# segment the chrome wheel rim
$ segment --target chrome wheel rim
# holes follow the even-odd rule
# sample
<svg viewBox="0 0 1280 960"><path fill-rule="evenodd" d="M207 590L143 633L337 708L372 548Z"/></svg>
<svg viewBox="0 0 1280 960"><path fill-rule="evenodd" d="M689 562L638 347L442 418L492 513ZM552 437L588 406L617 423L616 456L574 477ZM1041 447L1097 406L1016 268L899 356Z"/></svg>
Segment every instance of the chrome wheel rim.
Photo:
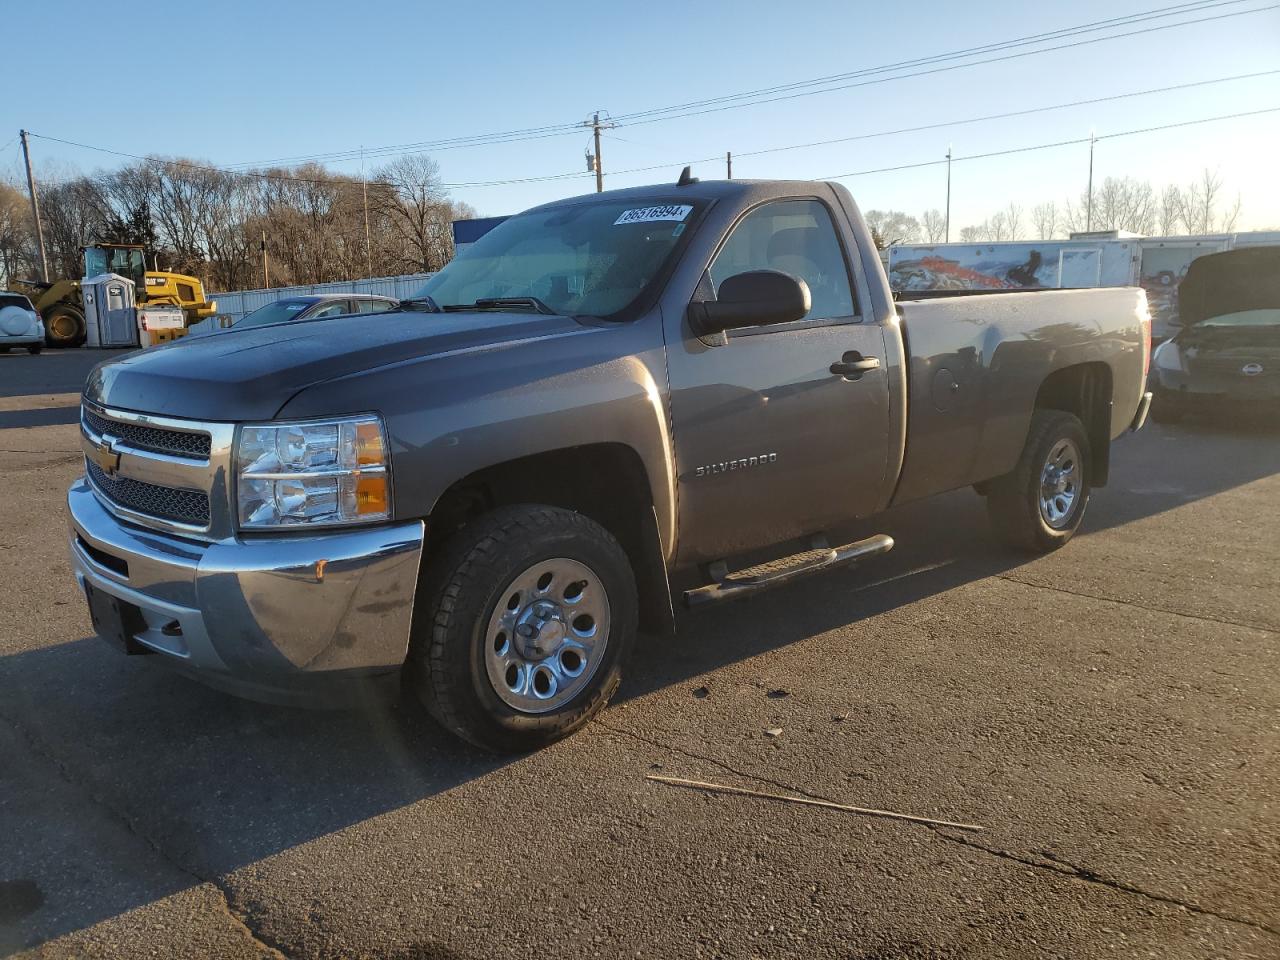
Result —
<svg viewBox="0 0 1280 960"><path fill-rule="evenodd" d="M1070 521L1080 495L1080 484L1082 477L1082 467L1079 449L1071 439L1061 439L1053 445L1042 469L1039 500L1039 507L1042 518L1050 528L1060 529Z"/></svg>
<svg viewBox="0 0 1280 960"><path fill-rule="evenodd" d="M505 704L523 713L542 714L562 708L589 684L601 661L608 641L610 624L610 604L602 582L591 568L571 558L553 558L533 564L512 580L500 595L484 635L486 672L493 690Z"/></svg>

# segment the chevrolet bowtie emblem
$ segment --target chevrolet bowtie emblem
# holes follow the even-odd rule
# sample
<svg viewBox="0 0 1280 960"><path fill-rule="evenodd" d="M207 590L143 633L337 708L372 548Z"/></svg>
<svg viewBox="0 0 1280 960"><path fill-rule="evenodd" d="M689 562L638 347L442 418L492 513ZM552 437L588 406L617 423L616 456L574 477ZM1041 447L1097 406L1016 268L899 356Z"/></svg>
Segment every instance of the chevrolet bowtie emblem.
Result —
<svg viewBox="0 0 1280 960"><path fill-rule="evenodd" d="M119 467L121 456L114 446L113 438L104 436L89 448L89 455L93 462L108 476L113 476Z"/></svg>

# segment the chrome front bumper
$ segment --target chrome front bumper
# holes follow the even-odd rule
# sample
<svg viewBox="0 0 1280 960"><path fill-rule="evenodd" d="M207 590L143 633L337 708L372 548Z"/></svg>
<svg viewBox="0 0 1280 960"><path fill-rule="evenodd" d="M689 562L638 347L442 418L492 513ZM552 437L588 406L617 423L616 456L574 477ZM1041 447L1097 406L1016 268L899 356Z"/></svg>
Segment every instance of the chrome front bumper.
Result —
<svg viewBox="0 0 1280 960"><path fill-rule="evenodd" d="M76 579L137 608L146 627L132 637L140 646L214 686L265 699L287 698L322 686L326 682L395 671L406 658L425 527L421 521L326 533L225 540L203 543L126 524L105 509L83 477L67 493L71 521L70 550Z"/></svg>

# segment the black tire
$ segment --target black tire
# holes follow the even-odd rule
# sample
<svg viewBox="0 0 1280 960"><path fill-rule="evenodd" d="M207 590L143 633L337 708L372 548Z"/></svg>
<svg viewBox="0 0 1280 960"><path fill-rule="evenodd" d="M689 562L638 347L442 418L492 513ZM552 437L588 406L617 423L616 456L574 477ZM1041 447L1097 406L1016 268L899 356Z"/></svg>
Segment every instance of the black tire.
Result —
<svg viewBox="0 0 1280 960"><path fill-rule="evenodd" d="M51 347L60 348L68 348L80 346L86 339L86 323L83 313L74 307L66 304L59 304L47 309L43 317L46 334L46 344Z"/></svg>
<svg viewBox="0 0 1280 960"><path fill-rule="evenodd" d="M35 343L27 346L27 352L32 355L37 355L43 350L43 344Z"/></svg>
<svg viewBox="0 0 1280 960"><path fill-rule="evenodd" d="M1016 468L1008 474L991 481L987 501L988 514L996 536L1007 545L1022 550L1039 553L1048 553L1066 544L1080 526L1091 491L1089 481L1091 454L1088 437L1080 420L1070 413L1054 410L1035 410L1025 446ZM1046 518L1041 502L1043 476L1050 457L1065 441L1075 446L1079 461L1074 464L1070 507L1052 523ZM1056 507L1068 501L1060 498L1053 501Z"/></svg>
<svg viewBox="0 0 1280 960"><path fill-rule="evenodd" d="M501 754L536 750L576 732L604 707L617 688L637 630L638 604L634 574L625 552L610 533L589 518L564 509L541 505L518 505L499 508L462 527L425 571L405 673L406 682L441 726L478 747ZM604 648L584 687L553 712L535 713L518 710L500 697L487 671L488 627L516 578L539 562L563 557L585 565L600 580L610 609L610 623Z"/></svg>
<svg viewBox="0 0 1280 960"><path fill-rule="evenodd" d="M1157 422L1164 424L1175 424L1181 422L1185 417L1186 412L1179 398L1163 391L1154 392L1149 416Z"/></svg>
<svg viewBox="0 0 1280 960"><path fill-rule="evenodd" d="M10 352L10 346L0 346L0 354L6 354Z"/></svg>

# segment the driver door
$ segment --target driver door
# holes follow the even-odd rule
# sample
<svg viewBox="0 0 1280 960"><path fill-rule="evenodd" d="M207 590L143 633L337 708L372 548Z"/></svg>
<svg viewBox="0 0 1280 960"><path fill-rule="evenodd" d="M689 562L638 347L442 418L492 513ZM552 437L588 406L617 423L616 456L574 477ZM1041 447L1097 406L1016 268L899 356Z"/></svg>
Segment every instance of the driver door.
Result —
<svg viewBox="0 0 1280 960"><path fill-rule="evenodd" d="M702 339L692 333L683 317L673 318L667 341L672 419L679 492L679 562L703 563L810 534L876 510L885 491L889 443L889 397L882 329L859 315L846 257L827 204L817 199L771 201L753 209L737 222L714 258L695 299L714 299L714 289L729 276L751 270L780 270L804 280L810 288L813 308L799 321L734 330ZM854 376L831 372L831 365L858 358L880 360L880 367Z"/></svg>

